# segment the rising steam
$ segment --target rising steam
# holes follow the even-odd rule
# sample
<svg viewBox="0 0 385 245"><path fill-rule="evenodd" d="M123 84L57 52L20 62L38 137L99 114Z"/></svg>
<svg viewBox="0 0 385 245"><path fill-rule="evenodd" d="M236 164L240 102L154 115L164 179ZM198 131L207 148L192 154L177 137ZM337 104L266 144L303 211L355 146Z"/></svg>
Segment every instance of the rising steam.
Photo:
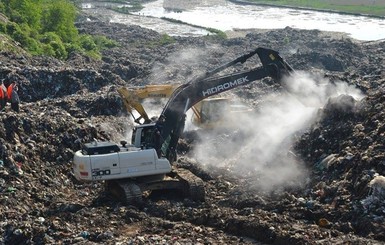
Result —
<svg viewBox="0 0 385 245"><path fill-rule="evenodd" d="M279 96L265 96L263 105L257 112L248 114L236 115L238 130L231 134L221 134L217 132L212 132L212 137L206 137L196 148L195 155L200 162L205 165L213 165L219 167L225 167L237 174L244 177L248 177L254 180L256 187L268 191L284 186L296 185L300 184L298 180L306 180L306 171L301 162L290 150L295 136L311 125L319 108L324 106L328 98L344 94L348 94L359 100L363 97L359 90L341 82L333 83L325 79L317 81L308 74L304 73L298 73L285 80L283 85L287 92ZM231 112L226 115L231 116Z"/></svg>
<svg viewBox="0 0 385 245"><path fill-rule="evenodd" d="M302 184L307 176L306 170L298 157L290 151L295 137L299 135L311 125L319 108L324 106L329 98L344 94L350 95L359 101L363 96L359 90L342 82L332 82L326 79L312 76L302 72L297 72L296 74L286 79L282 85L286 92L279 94L268 95L257 100L262 102L258 106L258 110L248 113L224 113L227 117L224 121L233 123L233 131L224 133L213 129L209 135L207 131L201 136L202 141L196 145L192 157L196 158L201 165L226 168L234 174L250 179L250 183L255 182L255 186L265 191L270 191L283 186L296 186ZM195 49L183 50L167 57L161 62L154 64L152 74L146 84L160 84L164 83L173 84L177 83L182 84L199 75L199 71L207 70L203 57L217 57L210 60L211 65L224 64L221 60L225 55L219 52L215 54L217 48L209 46L209 50ZM144 104L145 108L150 116L159 116L164 104ZM186 129L189 130L193 128L191 124L191 109L186 120Z"/></svg>

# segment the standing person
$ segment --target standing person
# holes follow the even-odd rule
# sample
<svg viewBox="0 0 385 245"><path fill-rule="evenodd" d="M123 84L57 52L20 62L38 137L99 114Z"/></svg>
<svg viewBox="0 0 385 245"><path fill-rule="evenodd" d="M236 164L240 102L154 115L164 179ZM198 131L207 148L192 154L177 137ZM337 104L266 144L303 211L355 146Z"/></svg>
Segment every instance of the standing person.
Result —
<svg viewBox="0 0 385 245"><path fill-rule="evenodd" d="M11 104L11 107L14 111L19 112L19 106L20 100L17 91L18 91L18 87L16 82L13 82L8 86L7 91L8 100Z"/></svg>
<svg viewBox="0 0 385 245"><path fill-rule="evenodd" d="M0 89L0 111L2 111L5 107L7 100L7 90L4 84L2 83L4 82L1 82Z"/></svg>

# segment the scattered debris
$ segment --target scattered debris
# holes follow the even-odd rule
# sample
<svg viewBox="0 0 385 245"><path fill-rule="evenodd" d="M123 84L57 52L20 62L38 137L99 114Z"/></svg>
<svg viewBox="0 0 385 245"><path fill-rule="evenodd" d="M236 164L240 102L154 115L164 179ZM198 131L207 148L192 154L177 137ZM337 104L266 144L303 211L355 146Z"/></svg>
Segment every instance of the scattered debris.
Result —
<svg viewBox="0 0 385 245"><path fill-rule="evenodd" d="M80 32L107 36L121 42L121 47L104 50L103 60L93 60L81 55L73 55L66 62L44 57L21 57L17 54L0 53L0 79L18 77L20 102L20 113L9 110L0 113L0 136L12 163L0 162L0 188L1 244L71 244L88 242L102 244L255 244L262 243L299 244L347 244L376 244L385 242L384 211L384 184L385 164L383 138L385 130L384 90L383 68L385 53L383 42L361 43L347 38L341 39L313 30L298 30L290 28L260 32L252 31L243 38L220 40L201 38L174 37L175 42L168 45L155 45L162 36L153 31L134 26L90 21L78 24ZM247 50L261 45L280 51L281 55L297 70L324 72L327 79L344 81L361 89L366 97L358 102L347 96L332 99L310 126L292 137L291 150L304 164L310 173L300 186L286 182L271 189L258 189L258 184L268 179L255 169L240 169L243 165L235 165L231 168L225 164L226 158L205 166L199 165L191 151L200 143L195 134L188 134L191 138L184 138L183 156L177 163L189 169L205 181L206 202L197 202L182 198L174 193L149 193L144 198L143 206L139 208L127 206L105 195L102 183L79 183L71 172L73 153L79 149L79 143L90 142L95 139L120 141L132 127L119 99L109 93L111 87L147 84L154 80L167 82L184 81L197 73L208 70L238 54L240 49ZM254 106L256 111L264 107L262 96L274 92L278 98L282 92L278 85L268 82L253 85L248 89L234 92L244 101ZM201 56L198 63L180 62L172 67L173 55L188 50L196 50L203 47L212 54ZM341 64L337 69L328 69L335 63ZM13 173L11 164L16 164L18 171ZM158 72L154 76L150 73L155 67ZM343 101L345 106L336 106L338 101Z"/></svg>

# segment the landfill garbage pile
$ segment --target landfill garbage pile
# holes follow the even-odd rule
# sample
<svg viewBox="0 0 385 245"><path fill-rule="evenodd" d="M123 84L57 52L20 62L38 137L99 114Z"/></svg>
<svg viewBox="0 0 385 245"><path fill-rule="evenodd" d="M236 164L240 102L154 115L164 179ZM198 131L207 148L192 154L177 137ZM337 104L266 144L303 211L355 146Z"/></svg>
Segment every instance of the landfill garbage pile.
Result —
<svg viewBox="0 0 385 245"><path fill-rule="evenodd" d="M8 107L0 113L0 134L2 154L0 165L0 244L378 244L385 243L385 157L384 153L385 113L384 103L385 93L385 42L360 42L344 36L312 30L298 30L289 28L261 32L256 30L243 37L224 39L212 37L174 37L168 42L162 42L163 35L140 27L98 22L85 22L77 24L81 33L101 34L119 42L120 46L104 51L102 60L95 60L73 53L67 62L45 57L31 57L24 53L0 52L0 79L17 80L21 100L20 113L14 112ZM141 207L127 205L111 198L104 190L102 182L83 183L76 180L71 172L73 155L80 145L95 140L126 141L133 124L114 89L120 86L134 86L151 84L184 82L200 73L214 68L259 46L277 50L294 69L311 73L329 81L340 81L361 91L361 97L344 94L328 98L322 106L318 107L306 126L291 133L288 148L277 152L260 170L246 162L258 163L266 151L258 152L252 147L248 150L255 153L252 160L244 158L249 152L241 146L220 150L227 142L245 134L223 134L217 139L186 132L179 144L177 165L187 168L205 181L206 202L197 202L183 198L172 192L147 193ZM234 95L255 108L256 113L266 108L266 94L271 101L284 97L283 86L267 79L233 91ZM201 158L196 150L208 141L223 156L219 157ZM286 174L274 171L293 169L297 171L293 178L285 180ZM281 153L285 160L276 160ZM285 165L292 160L296 165ZM265 184L274 179L273 185ZM232 70L244 69L237 66ZM246 66L255 67L252 62Z"/></svg>

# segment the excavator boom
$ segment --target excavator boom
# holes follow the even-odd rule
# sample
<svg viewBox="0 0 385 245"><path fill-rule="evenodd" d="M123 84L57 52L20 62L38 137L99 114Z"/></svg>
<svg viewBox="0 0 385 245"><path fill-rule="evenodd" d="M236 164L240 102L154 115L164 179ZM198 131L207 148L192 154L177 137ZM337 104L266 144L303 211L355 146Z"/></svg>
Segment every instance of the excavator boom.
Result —
<svg viewBox="0 0 385 245"><path fill-rule="evenodd" d="M258 48L247 54L241 56L232 61L217 68L212 71L207 72L202 76L178 87L173 93L163 110L159 118L163 118L157 122L156 127L161 128L161 151L163 155L167 157L170 161L175 160L175 147L180 136L183 131L186 113L192 106L204 99L240 86L246 85L252 82L269 76L279 82L286 75L288 75L294 71L282 58L277 51L263 48ZM248 71L216 77L211 77L214 75L237 63L243 63L256 54L258 55L262 63L262 67L258 67Z"/></svg>

